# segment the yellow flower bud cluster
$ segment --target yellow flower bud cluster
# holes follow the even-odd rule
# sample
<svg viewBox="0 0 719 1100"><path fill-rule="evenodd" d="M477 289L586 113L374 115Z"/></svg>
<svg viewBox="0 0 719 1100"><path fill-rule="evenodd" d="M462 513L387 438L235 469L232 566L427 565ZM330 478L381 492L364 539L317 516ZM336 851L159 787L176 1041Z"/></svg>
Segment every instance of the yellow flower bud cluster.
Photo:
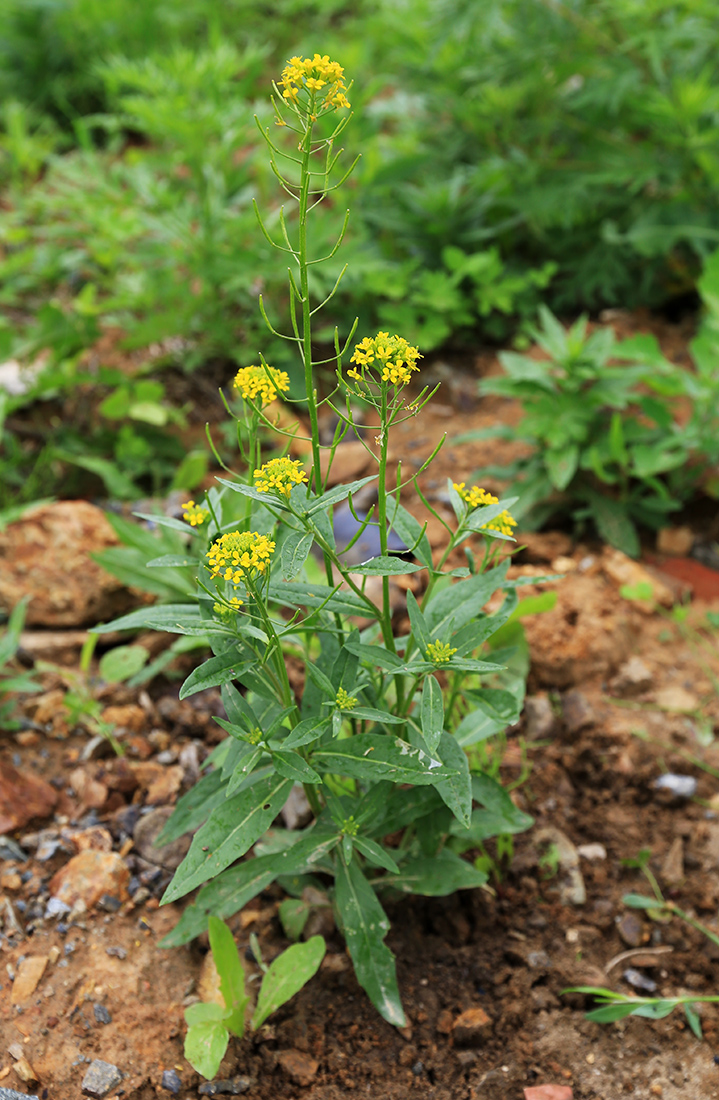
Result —
<svg viewBox="0 0 719 1100"><path fill-rule="evenodd" d="M246 582L264 574L267 570L276 544L266 536L253 532L242 532L236 531L223 534L212 546L206 554L212 576L221 578L236 586L242 582Z"/></svg>
<svg viewBox="0 0 719 1100"><path fill-rule="evenodd" d="M240 369L234 378L233 385L239 392L242 398L258 403L263 408L276 399L278 392L288 392L290 383L288 373L269 366L262 366L253 365Z"/></svg>
<svg viewBox="0 0 719 1100"><path fill-rule="evenodd" d="M337 693L335 703L339 710L351 710L356 706L358 701L356 697L350 695L344 688L340 687Z"/></svg>
<svg viewBox="0 0 719 1100"><path fill-rule="evenodd" d="M436 640L437 641L428 643L426 655L427 659L436 665L446 664L457 651L457 647L453 648L447 643Z"/></svg>
<svg viewBox="0 0 719 1100"><path fill-rule="evenodd" d="M308 480L307 474L303 471L301 461L284 457L272 459L254 471L254 482L257 492L273 492L288 497L293 487Z"/></svg>
<svg viewBox="0 0 719 1100"><path fill-rule="evenodd" d="M210 514L210 510L196 504L194 500L189 500L181 505L183 512L183 519L190 524L193 528L201 525L206 521Z"/></svg>
<svg viewBox="0 0 719 1100"><path fill-rule="evenodd" d="M222 620L230 620L233 616L243 605L244 601L238 597L233 597L225 603L216 602L213 606L213 610Z"/></svg>
<svg viewBox="0 0 719 1100"><path fill-rule="evenodd" d="M320 101L319 109L349 108L350 104L345 94L347 88L343 81L344 69L336 62L330 60L328 55L322 56L316 53L313 58L302 58L298 56L291 58L283 69L280 85L283 98L296 105L301 105L300 92L308 92L310 100L314 97Z"/></svg>
<svg viewBox="0 0 719 1100"><path fill-rule="evenodd" d="M376 382L375 371L379 371L379 380L398 386L407 385L411 379L411 372L419 370L416 360L422 357L417 348L412 346L403 338L380 331L375 338L365 337L357 346L350 361L360 367L359 372L356 368L348 370L348 375L356 379L370 380Z"/></svg>
<svg viewBox="0 0 719 1100"><path fill-rule="evenodd" d="M513 528L517 527L517 521L505 510L493 519L482 525L482 530L493 530L509 537L513 537Z"/></svg>

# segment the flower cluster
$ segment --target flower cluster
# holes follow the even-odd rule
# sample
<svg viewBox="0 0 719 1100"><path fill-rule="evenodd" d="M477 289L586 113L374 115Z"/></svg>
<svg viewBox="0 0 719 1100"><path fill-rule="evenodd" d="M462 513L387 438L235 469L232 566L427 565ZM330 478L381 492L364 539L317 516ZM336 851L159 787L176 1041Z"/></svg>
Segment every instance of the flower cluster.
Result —
<svg viewBox="0 0 719 1100"><path fill-rule="evenodd" d="M453 483L453 487L464 502L472 509L485 505L497 504L499 499L480 487L474 486L470 489L465 489L465 482L461 483Z"/></svg>
<svg viewBox="0 0 719 1100"><path fill-rule="evenodd" d="M310 93L310 97L318 93L324 108L349 108L350 104L345 95L347 88L343 81L344 69L336 62L330 61L329 56L315 53L314 57L302 59L298 56L291 58L284 68L280 83L283 98L294 104L298 104L300 91L305 90Z"/></svg>
<svg viewBox="0 0 719 1100"><path fill-rule="evenodd" d="M482 530L493 530L509 537L513 537L513 530L517 525L517 521L505 510L493 519L482 525Z"/></svg>
<svg viewBox="0 0 719 1100"><path fill-rule="evenodd" d="M289 498L293 486L306 482L308 478L302 467L301 461L284 457L272 459L254 471L254 482L257 492L273 492Z"/></svg>
<svg viewBox="0 0 719 1100"><path fill-rule="evenodd" d="M358 701L356 697L352 696L342 687L340 687L337 693L335 703L339 710L351 710L356 706Z"/></svg>
<svg viewBox="0 0 719 1100"><path fill-rule="evenodd" d="M193 528L201 525L206 521L210 514L210 510L196 504L194 500L189 500L181 505L183 512L183 519L190 524Z"/></svg>
<svg viewBox="0 0 719 1100"><path fill-rule="evenodd" d="M266 572L276 544L266 536L253 532L243 532L235 531L223 534L212 546L207 555L212 577L220 577L236 586Z"/></svg>
<svg viewBox="0 0 719 1100"><path fill-rule="evenodd" d="M262 366L253 365L240 369L234 378L233 385L239 392L242 398L258 402L263 408L276 399L278 392L288 392L290 383L288 373L269 366Z"/></svg>
<svg viewBox="0 0 719 1100"><path fill-rule="evenodd" d="M366 337L357 346L351 360L361 368L361 373L356 368L348 370L348 375L356 379L365 378L367 369L371 372L376 369L380 371L380 380L398 386L407 385L411 379L411 372L419 369L416 360L422 357L417 348L410 346L406 340L396 335L390 337L387 332L379 332L375 338Z"/></svg>
<svg viewBox="0 0 719 1100"><path fill-rule="evenodd" d="M446 664L457 651L457 647L453 648L447 643L436 640L437 641L428 643L426 655L427 659L436 665Z"/></svg>
<svg viewBox="0 0 719 1100"><path fill-rule="evenodd" d="M469 489L465 489L465 482L452 484L454 488L462 499L468 506L470 510L483 506L497 504L499 499L477 485ZM481 525L481 530L493 530L509 537L513 536L513 530L517 525L517 521L505 510L493 519Z"/></svg>

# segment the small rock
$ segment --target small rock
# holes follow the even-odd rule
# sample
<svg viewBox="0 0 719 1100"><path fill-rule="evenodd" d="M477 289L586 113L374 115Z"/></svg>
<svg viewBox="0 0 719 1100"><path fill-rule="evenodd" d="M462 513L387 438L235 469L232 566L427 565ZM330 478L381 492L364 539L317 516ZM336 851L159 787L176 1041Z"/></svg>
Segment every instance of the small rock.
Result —
<svg viewBox="0 0 719 1100"><path fill-rule="evenodd" d="M175 1070L163 1071L160 1087L165 1090L173 1094L178 1094L182 1086L181 1079Z"/></svg>
<svg viewBox="0 0 719 1100"><path fill-rule="evenodd" d="M239 1095L249 1091L251 1084L250 1078L238 1076L231 1079L224 1079L213 1082L206 1082L201 1085L198 1090L199 1095L206 1095L213 1096L222 1094L229 1095Z"/></svg>
<svg viewBox="0 0 719 1100"><path fill-rule="evenodd" d="M467 1010L454 1020L452 1027L452 1034L457 1046L474 1047L481 1045L492 1031L493 1023L491 1019L482 1008L476 1007Z"/></svg>
<svg viewBox="0 0 719 1100"><path fill-rule="evenodd" d="M13 870L0 873L0 889L7 890L14 892L19 891L22 885L22 880L20 875L17 871Z"/></svg>
<svg viewBox="0 0 719 1100"><path fill-rule="evenodd" d="M14 839L7 836L0 836L0 860L9 861L26 862L28 858L27 854Z"/></svg>
<svg viewBox="0 0 719 1100"><path fill-rule="evenodd" d="M89 740L84 747L80 756L81 762L87 762L102 759L111 756L113 752L112 744L108 738L102 735L96 735Z"/></svg>
<svg viewBox="0 0 719 1100"><path fill-rule="evenodd" d="M127 951L123 947L119 946L110 946L106 948L106 954L111 957L115 957L121 959L125 959L127 955Z"/></svg>
<svg viewBox="0 0 719 1100"><path fill-rule="evenodd" d="M95 826L74 832L69 835L70 842L76 852L84 851L90 849L109 852L113 849L112 837L109 831L101 826ZM66 839L66 833L63 829L62 837Z"/></svg>
<svg viewBox="0 0 719 1100"><path fill-rule="evenodd" d="M525 721L524 732L526 739L532 741L549 738L553 735L556 725L556 717L547 693L540 693L525 698L524 709L524 717Z"/></svg>
<svg viewBox="0 0 719 1100"><path fill-rule="evenodd" d="M653 613L656 604L669 608L674 605L674 594L669 586L643 566L618 550L607 547L603 553L603 569L606 575L620 588L625 586L647 588L652 591L652 598L648 600L636 600L632 603L637 609L647 614Z"/></svg>
<svg viewBox="0 0 719 1100"><path fill-rule="evenodd" d="M200 779L200 763L198 751L198 745L195 741L185 744L182 748L179 755L179 763L183 769L184 784L189 787L194 785Z"/></svg>
<svg viewBox="0 0 719 1100"><path fill-rule="evenodd" d="M57 945L53 945L48 952L48 959L51 965L54 965L60 957L60 949Z"/></svg>
<svg viewBox="0 0 719 1100"><path fill-rule="evenodd" d="M8 762L4 761L0 775L0 833L7 833L23 827L34 818L41 818L49 816L57 803L58 793L50 784L36 776L22 772Z"/></svg>
<svg viewBox="0 0 719 1100"><path fill-rule="evenodd" d="M98 1023L106 1025L112 1023L112 1016L106 1007L98 1002L93 1005L93 1011L95 1019Z"/></svg>
<svg viewBox="0 0 719 1100"><path fill-rule="evenodd" d="M671 773L666 773L655 780L654 784L654 788L659 791L669 792L670 795L679 800L684 800L693 796L696 792L698 784L696 777Z"/></svg>
<svg viewBox="0 0 719 1100"><path fill-rule="evenodd" d="M696 695L679 686L675 685L664 688L657 692L655 698L656 704L662 709L671 713L691 713L699 710L700 702Z"/></svg>
<svg viewBox="0 0 719 1100"><path fill-rule="evenodd" d="M146 861L169 870L175 870L183 860L189 849L191 842L191 837L187 835L180 837L168 844L156 848L155 841L174 810L171 806L163 806L153 810L139 819L133 830L133 838L136 852Z"/></svg>
<svg viewBox="0 0 719 1100"><path fill-rule="evenodd" d="M81 802L83 807L90 809L100 809L106 802L108 798L108 788L102 783L94 778L85 767L78 767L72 771L69 777L70 786Z"/></svg>
<svg viewBox="0 0 719 1100"><path fill-rule="evenodd" d="M648 937L646 932L644 923L637 913L631 910L623 913L617 922L617 930L619 935L622 940L628 947L633 948L639 947L647 941Z"/></svg>
<svg viewBox="0 0 719 1100"><path fill-rule="evenodd" d="M173 800L181 788L183 777L183 768L179 765L165 767L153 761L147 761L133 764L132 769L140 787L146 791L146 804L151 805L163 805Z"/></svg>
<svg viewBox="0 0 719 1100"><path fill-rule="evenodd" d="M609 683L609 689L612 695L619 698L630 698L640 694L650 689L653 681L652 673L643 661L637 656L633 656L621 666L616 675Z"/></svg>
<svg viewBox="0 0 719 1100"><path fill-rule="evenodd" d="M128 899L127 885L130 875L128 867L117 853L108 853L90 849L75 856L53 876L49 884L50 895L73 907L81 900L89 910L94 907L103 895L108 894L119 897L123 901Z"/></svg>
<svg viewBox="0 0 719 1100"><path fill-rule="evenodd" d="M573 1089L567 1085L546 1084L544 1085L534 1086L524 1089L524 1100L573 1100Z"/></svg>
<svg viewBox="0 0 719 1100"><path fill-rule="evenodd" d="M38 1096L18 1092L14 1089L10 1089L0 1086L0 1100L39 1100Z"/></svg>
<svg viewBox="0 0 719 1100"><path fill-rule="evenodd" d="M694 541L694 535L692 529L686 525L678 527L669 527L660 529L657 536L657 551L662 554L679 557L684 557L690 554Z"/></svg>
<svg viewBox="0 0 719 1100"><path fill-rule="evenodd" d="M451 1012L447 1009L443 1009L440 1013L437 1020L436 1027L437 1031L441 1034L450 1034L453 1026L453 1020Z"/></svg>
<svg viewBox="0 0 719 1100"><path fill-rule="evenodd" d="M639 970L632 968L627 968L623 973L623 977L632 987L652 995L657 989L657 983L644 975Z"/></svg>
<svg viewBox="0 0 719 1100"><path fill-rule="evenodd" d="M568 732L573 735L594 725L596 718L593 708L584 695L579 690L572 690L562 695L561 699L562 705L562 714L565 726Z"/></svg>
<svg viewBox="0 0 719 1100"><path fill-rule="evenodd" d="M48 962L48 955L41 956L26 956L19 965L13 985L11 996L11 1005L20 1005L33 994L44 972Z"/></svg>
<svg viewBox="0 0 719 1100"><path fill-rule="evenodd" d="M665 885L671 887L679 886L683 882L685 877L684 870L684 864L683 841L681 837L676 837L669 849L665 857L660 870L660 878Z"/></svg>
<svg viewBox="0 0 719 1100"><path fill-rule="evenodd" d="M117 1067L109 1063L97 1059L92 1061L82 1081L82 1090L90 1095L101 1098L106 1096L108 1092L122 1081L122 1074Z"/></svg>
<svg viewBox="0 0 719 1100"><path fill-rule="evenodd" d="M26 1058L23 1056L13 1064L13 1069L20 1079L27 1084L36 1084L39 1080L38 1075Z"/></svg>
<svg viewBox="0 0 719 1100"><path fill-rule="evenodd" d="M116 912L121 908L122 902L118 897L108 894L104 894L97 903L97 908L105 912L110 913Z"/></svg>
<svg viewBox="0 0 719 1100"><path fill-rule="evenodd" d="M548 969L551 965L551 961L549 955L543 950L528 951L527 958L527 964L530 969Z"/></svg>
<svg viewBox="0 0 719 1100"><path fill-rule="evenodd" d="M304 1052L294 1049L277 1052L277 1062L294 1083L302 1087L310 1086L319 1068L319 1063Z"/></svg>
<svg viewBox="0 0 719 1100"><path fill-rule="evenodd" d="M599 843L591 843L577 846L577 852L580 857L589 861L598 861L607 859L607 852L605 847Z"/></svg>
<svg viewBox="0 0 719 1100"><path fill-rule="evenodd" d="M22 1044L16 1041L12 1043L7 1047L7 1051L15 1061L18 1061L24 1057L24 1049Z"/></svg>
<svg viewBox="0 0 719 1100"><path fill-rule="evenodd" d="M101 720L113 726L118 730L126 730L132 733L141 733L147 724L147 718L145 712L139 705L133 703L124 705L112 705L105 708L101 715Z"/></svg>

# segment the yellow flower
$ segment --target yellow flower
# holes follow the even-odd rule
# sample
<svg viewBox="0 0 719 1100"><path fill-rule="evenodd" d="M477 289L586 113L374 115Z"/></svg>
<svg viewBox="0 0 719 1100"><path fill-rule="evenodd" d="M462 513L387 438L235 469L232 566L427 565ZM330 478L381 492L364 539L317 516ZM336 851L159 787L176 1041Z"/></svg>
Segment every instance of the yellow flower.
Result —
<svg viewBox="0 0 719 1100"><path fill-rule="evenodd" d="M337 693L335 702L337 707L341 710L351 710L356 706L358 701L356 697L350 695L344 688L340 687Z"/></svg>
<svg viewBox="0 0 719 1100"><path fill-rule="evenodd" d="M336 62L330 61L329 56L315 53L313 58L302 59L298 56L291 58L284 67L280 84L283 97L291 103L301 105L300 91L310 92L310 100L315 94L320 101L319 109L349 108L350 104L345 95L347 88L343 81L344 69Z"/></svg>
<svg viewBox="0 0 719 1100"><path fill-rule="evenodd" d="M255 488L259 492L274 492L289 497L293 486L307 481L308 477L302 468L302 463L298 460L292 460L286 457L272 459L254 471Z"/></svg>
<svg viewBox="0 0 719 1100"><path fill-rule="evenodd" d="M398 386L406 385L411 381L411 371L418 371L417 359L422 357L417 348L412 346L403 338L380 331L375 338L365 337L356 347L350 362L357 364L362 370L352 369L348 370L348 375L356 379L366 379L368 374L371 381L377 381L373 371L379 372L379 380Z"/></svg>
<svg viewBox="0 0 719 1100"><path fill-rule="evenodd" d="M267 571L276 544L266 536L253 532L243 532L235 531L223 534L212 546L206 554L212 577L219 577L236 586L243 581L253 580Z"/></svg>
<svg viewBox="0 0 719 1100"><path fill-rule="evenodd" d="M512 528L517 527L517 521L505 510L493 519L482 525L481 530L493 530L510 537L514 536Z"/></svg>
<svg viewBox="0 0 719 1100"><path fill-rule="evenodd" d="M460 483L453 483L453 486L463 501L467 503L470 509L474 509L480 506L494 504L498 503L498 498L494 496L481 487L473 486L470 490L465 489L465 482Z"/></svg>
<svg viewBox="0 0 719 1100"><path fill-rule="evenodd" d="M183 512L183 519L193 527L200 526L206 521L210 514L209 509L203 507L195 504L194 500L189 500L181 505Z"/></svg>
<svg viewBox="0 0 719 1100"><path fill-rule="evenodd" d="M266 368L262 366L253 365L240 369L234 378L233 385L239 392L242 398L256 401L263 408L276 399L278 391L285 392L289 390L289 377L285 372L269 366Z"/></svg>
<svg viewBox="0 0 719 1100"><path fill-rule="evenodd" d="M457 651L457 647L453 648L447 643L436 640L437 641L428 643L426 655L427 659L436 665L446 664Z"/></svg>

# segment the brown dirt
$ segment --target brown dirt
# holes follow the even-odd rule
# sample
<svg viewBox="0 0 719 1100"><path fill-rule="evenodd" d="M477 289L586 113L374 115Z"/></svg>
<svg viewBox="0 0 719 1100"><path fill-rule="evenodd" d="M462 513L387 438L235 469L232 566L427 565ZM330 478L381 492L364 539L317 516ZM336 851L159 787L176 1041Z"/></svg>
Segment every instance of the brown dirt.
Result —
<svg viewBox="0 0 719 1100"><path fill-rule="evenodd" d="M650 892L641 872L621 865L645 847L669 897L713 927L719 903L719 818L710 804L718 788L719 751L712 738L719 730L719 648L704 615L719 610L719 598L694 601L684 626L660 607L650 612L622 600L601 546L567 546L565 534L534 539L512 569L531 575L564 565L556 609L527 621L532 660L530 692L548 695L555 721L534 741L527 716L494 753L504 782L518 781L525 760L532 766L529 777L512 795L540 826L561 830L575 845L603 844L606 857L579 860L588 899L579 907L560 903L561 877L543 860L533 832L515 838L514 858L490 891L463 892L446 899L407 899L389 905L400 986L410 1024L401 1034L379 1018L356 983L339 935L328 934L328 955L317 977L255 1036L232 1042L218 1077L245 1077L256 1100L425 1097L434 1100L522 1100L524 1087L546 1083L569 1084L576 1100L719 1099L719 1068L712 1053L719 1042L719 1012L714 1005L701 1010L706 1042L697 1042L679 1011L658 1022L634 1018L604 1027L584 1019L587 998L561 993L569 985L592 984L632 992L621 974L632 965L657 983L659 993L715 994L719 950L686 924L626 921L625 892ZM169 875L150 873L144 902L124 902L117 912L91 910L70 921L43 918L47 884L73 854L73 821L85 830L100 821L134 875L149 871L128 843L122 814L148 803L148 786L137 763L171 750L159 765L176 768L177 752L194 741L200 758L218 737L210 716L215 700L199 696L180 705L166 684L161 698L133 697L125 690L105 703L141 704L146 726L129 734L128 765L79 760L87 737L56 722L0 736L0 769L9 763L52 783L60 793L55 817L32 825L53 829L65 845L47 860L6 861L0 869L0 912L6 920L0 942L0 1085L54 1100L75 1100L89 1061L95 1058L118 1065L125 1079L110 1095L132 1100L171 1096L160 1088L161 1071L175 1067L182 1080L181 1098L197 1096L201 1080L183 1059L183 1004L196 993L206 945L161 951L156 943L176 922L181 906L156 906ZM421 459L442 430L452 435L516 413L506 402L475 404L469 371L466 380L453 374L452 406L409 423L404 451ZM268 960L286 946L276 912L282 892L272 887L229 921L242 950L256 932ZM431 476L439 496L446 476L468 480L474 465L497 460L497 444L453 447L451 438ZM11 1004L11 980L23 956L51 955L35 992L20 1007ZM699 785L694 799L671 802L653 783L667 771L696 776ZM452 1025L468 1009L482 1009L490 1019L474 1045L459 1046ZM638 654L649 673L639 692L621 685L622 664ZM8 1047L20 1043L39 1083L22 1083ZM101 786L108 798L90 816L80 800ZM629 944L664 951L613 963ZM26 935L10 935L5 898L13 907ZM108 1009L111 1023L97 1020L94 1005ZM302 1085L295 1071L318 1063ZM174 801L176 784L168 784L166 802ZM61 686L46 675L48 691Z"/></svg>

